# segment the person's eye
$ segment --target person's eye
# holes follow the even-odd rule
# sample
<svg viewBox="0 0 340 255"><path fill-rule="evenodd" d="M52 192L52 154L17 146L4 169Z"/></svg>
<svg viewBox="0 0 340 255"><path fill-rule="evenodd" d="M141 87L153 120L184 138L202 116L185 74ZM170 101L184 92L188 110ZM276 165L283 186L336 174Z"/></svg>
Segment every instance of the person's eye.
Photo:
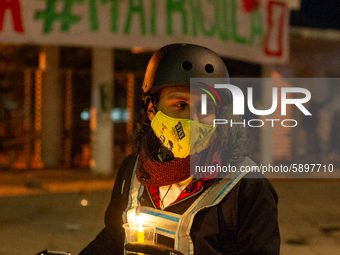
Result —
<svg viewBox="0 0 340 255"><path fill-rule="evenodd" d="M173 106L174 108L180 110L186 108L188 104L185 102L179 101L181 102L176 102Z"/></svg>

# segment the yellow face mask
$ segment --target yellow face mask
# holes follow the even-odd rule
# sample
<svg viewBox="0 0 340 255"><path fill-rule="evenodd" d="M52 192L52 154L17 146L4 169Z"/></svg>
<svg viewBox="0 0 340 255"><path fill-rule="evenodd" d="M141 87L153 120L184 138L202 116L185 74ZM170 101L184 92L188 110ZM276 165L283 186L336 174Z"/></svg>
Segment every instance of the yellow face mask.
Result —
<svg viewBox="0 0 340 255"><path fill-rule="evenodd" d="M200 123L194 120L186 119L177 119L166 115L162 112L158 111L151 123L151 127L156 135L160 140L164 146L168 148L173 153L175 158L184 158L188 156L193 154L198 153L207 148L208 148L215 138L215 131L216 127L212 127L214 126Z"/></svg>

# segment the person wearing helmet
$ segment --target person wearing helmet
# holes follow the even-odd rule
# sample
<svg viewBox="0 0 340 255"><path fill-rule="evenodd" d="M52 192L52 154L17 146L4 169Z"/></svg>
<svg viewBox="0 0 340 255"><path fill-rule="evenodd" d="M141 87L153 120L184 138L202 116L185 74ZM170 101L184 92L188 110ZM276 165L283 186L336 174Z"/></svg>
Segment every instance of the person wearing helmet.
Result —
<svg viewBox="0 0 340 255"><path fill-rule="evenodd" d="M119 170L112 194L111 200L105 215L105 227L91 243L81 251L80 255L99 254L103 255L122 254L127 251L150 254L279 254L280 246L280 238L277 217L277 195L270 182L259 173L254 172L237 175L233 174L219 175L203 171L197 175L190 171L196 166L220 165L240 167L256 165L248 157L252 141L244 126L212 125L215 118L232 119L241 123L242 117L232 115L232 98L228 92L217 92L209 81L212 77L228 83L229 77L227 69L222 59L214 52L202 46L187 44L172 44L159 49L152 57L147 67L143 84L144 122L138 126L133 140L135 153L126 158ZM134 221L133 216L140 214L147 220L156 223L157 243L153 244L126 243L122 223ZM198 82L190 87L190 78L206 78L205 82ZM205 113L202 112L202 91L207 94Z"/></svg>

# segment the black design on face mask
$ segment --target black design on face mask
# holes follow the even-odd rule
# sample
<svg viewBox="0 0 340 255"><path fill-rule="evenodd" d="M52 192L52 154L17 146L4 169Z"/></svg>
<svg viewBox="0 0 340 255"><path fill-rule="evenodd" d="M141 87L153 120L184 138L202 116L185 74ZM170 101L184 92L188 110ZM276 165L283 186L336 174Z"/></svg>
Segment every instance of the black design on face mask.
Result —
<svg viewBox="0 0 340 255"><path fill-rule="evenodd" d="M175 126L179 139L182 140L185 136L185 134L182 126L180 122Z"/></svg>

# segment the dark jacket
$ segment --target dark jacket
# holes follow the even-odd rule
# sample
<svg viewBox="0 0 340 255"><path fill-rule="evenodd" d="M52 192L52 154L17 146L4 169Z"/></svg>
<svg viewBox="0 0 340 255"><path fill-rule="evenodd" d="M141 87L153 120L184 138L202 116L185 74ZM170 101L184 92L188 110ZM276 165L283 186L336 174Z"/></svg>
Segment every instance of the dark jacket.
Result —
<svg viewBox="0 0 340 255"><path fill-rule="evenodd" d="M195 217L190 234L194 244L195 255L220 254L279 254L280 238L277 217L277 194L269 181L260 174L256 173L250 173L236 185L224 199L217 205L201 211ZM113 191L111 201L106 212L105 219L105 227L98 235L79 255L106 255L123 254L124 246L124 235L122 215L127 206L130 185L132 173L136 158L136 155L130 155L124 161L119 171ZM170 212L183 213L190 205L203 191L201 191L189 199L186 199L166 208ZM140 201L142 205L152 205L148 194L143 194ZM158 238L158 241L169 244L168 240Z"/></svg>

